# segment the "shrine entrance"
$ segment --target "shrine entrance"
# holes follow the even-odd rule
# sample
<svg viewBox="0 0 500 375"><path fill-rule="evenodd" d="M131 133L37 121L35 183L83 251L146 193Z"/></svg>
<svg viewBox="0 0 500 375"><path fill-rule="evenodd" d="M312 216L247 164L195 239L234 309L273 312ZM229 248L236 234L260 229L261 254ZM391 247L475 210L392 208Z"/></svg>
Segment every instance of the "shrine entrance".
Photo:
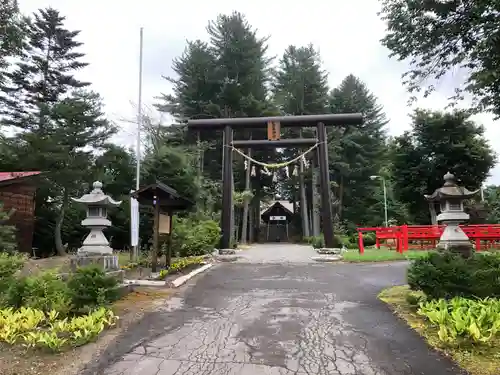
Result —
<svg viewBox="0 0 500 375"><path fill-rule="evenodd" d="M293 205L286 201L273 201L269 206L262 211L260 215L261 219L264 224L261 238L266 242L290 242L290 225L294 216Z"/></svg>
<svg viewBox="0 0 500 375"><path fill-rule="evenodd" d="M188 129L200 131L206 130L211 131L219 129L223 129L223 188L221 226L222 233L220 249L230 249L232 222L233 191L232 177L233 151L237 152L252 163L267 169L275 169L288 166L299 161L308 153L314 152L318 159L321 199L321 217L325 248L334 248L333 216L328 159L327 139L326 126L337 126L361 125L363 121L362 113L352 113L350 114L335 114L238 118L204 119L187 120ZM266 164L253 159L240 150L265 147L277 148L286 148L295 147L300 148L309 147L304 153L289 161L276 164ZM316 127L316 138L281 139L281 128L287 127L301 128L306 127ZM233 140L233 129L240 129L249 130L267 128L267 140Z"/></svg>

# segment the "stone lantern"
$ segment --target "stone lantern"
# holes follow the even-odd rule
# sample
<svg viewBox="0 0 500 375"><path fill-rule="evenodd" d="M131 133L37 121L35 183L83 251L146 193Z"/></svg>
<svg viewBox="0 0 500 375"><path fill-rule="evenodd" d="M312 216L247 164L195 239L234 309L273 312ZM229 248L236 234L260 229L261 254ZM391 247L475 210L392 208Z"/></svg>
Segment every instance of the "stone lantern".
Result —
<svg viewBox="0 0 500 375"><path fill-rule="evenodd" d="M117 261L117 257L113 256L111 248L108 241L103 232L104 229L112 225L111 221L107 218L108 208L119 206L122 201L116 201L107 195L102 190L103 183L97 181L93 183L93 190L88 194L83 195L81 198L72 198L72 200L85 205L87 209L87 217L80 223L85 227L89 228L90 232L83 242L83 246L78 251L78 258L93 256L97 256L102 264L106 269L118 267ZM96 263L94 262L84 262L87 263Z"/></svg>
<svg viewBox="0 0 500 375"><path fill-rule="evenodd" d="M438 244L438 248L448 250L457 251L467 256L471 254L472 250L472 245L468 237L458 225L469 220L469 216L464 210L464 200L471 198L480 191L470 191L463 187L459 187L456 183L455 176L449 172L444 176L444 185L440 188L436 189L433 194L424 196L429 202L439 202L440 206L440 213L437 217L437 221L440 222L446 226L441 236Z"/></svg>

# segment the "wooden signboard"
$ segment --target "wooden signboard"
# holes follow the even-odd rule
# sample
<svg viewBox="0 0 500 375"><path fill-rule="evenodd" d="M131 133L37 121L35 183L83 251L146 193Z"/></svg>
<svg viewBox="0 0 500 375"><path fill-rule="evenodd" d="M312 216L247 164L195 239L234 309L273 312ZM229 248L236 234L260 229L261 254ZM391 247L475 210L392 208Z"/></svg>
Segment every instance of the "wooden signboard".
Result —
<svg viewBox="0 0 500 375"><path fill-rule="evenodd" d="M268 129L268 140L279 140L280 138L280 123L278 122L273 122L271 121L267 123Z"/></svg>
<svg viewBox="0 0 500 375"><path fill-rule="evenodd" d="M159 216L159 233L162 234L170 234L170 222L171 218L169 215L161 214Z"/></svg>

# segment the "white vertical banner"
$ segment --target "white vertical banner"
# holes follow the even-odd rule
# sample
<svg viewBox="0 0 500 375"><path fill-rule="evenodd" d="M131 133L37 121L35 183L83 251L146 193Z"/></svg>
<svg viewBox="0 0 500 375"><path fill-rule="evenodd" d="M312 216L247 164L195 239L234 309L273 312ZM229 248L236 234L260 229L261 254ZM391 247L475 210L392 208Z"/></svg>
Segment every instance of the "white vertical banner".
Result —
<svg viewBox="0 0 500 375"><path fill-rule="evenodd" d="M131 227L131 246L136 247L134 246L138 246L139 242L139 205L137 199L131 197L130 207L131 209L131 219L130 223Z"/></svg>

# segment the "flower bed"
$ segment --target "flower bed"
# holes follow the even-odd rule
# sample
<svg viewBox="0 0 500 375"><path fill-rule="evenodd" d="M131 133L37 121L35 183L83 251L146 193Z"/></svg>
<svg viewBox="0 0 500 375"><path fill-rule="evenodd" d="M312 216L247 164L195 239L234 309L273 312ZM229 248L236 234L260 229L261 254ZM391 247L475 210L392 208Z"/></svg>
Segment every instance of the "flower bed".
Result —
<svg viewBox="0 0 500 375"><path fill-rule="evenodd" d="M84 344L95 339L105 328L115 325L117 318L106 306L119 298L118 281L113 277L106 274L102 269L92 266L80 268L64 282L56 273L46 272L29 276L19 276L18 271L24 267L25 257L0 253L0 341L11 345L20 344L27 348L44 348L53 351L59 351Z"/></svg>
<svg viewBox="0 0 500 375"><path fill-rule="evenodd" d="M411 291L408 286L397 286L385 290L380 293L379 298L390 306L397 315L406 321L408 325L424 337L428 344L451 358L471 375L497 375L500 367L500 356L498 350L500 343L498 332L500 319L498 307L499 299L489 299L475 300L459 297L449 300L440 299L427 301L425 295L421 292Z"/></svg>
<svg viewBox="0 0 500 375"><path fill-rule="evenodd" d="M393 308L397 314L407 321L409 325L420 333L430 345L447 354L472 375L498 375L500 367L500 357L498 350L500 343L500 288L498 282L500 275L500 258L497 254L479 253L468 258L449 252L430 253L423 257L413 261L408 270L407 279L409 286L389 288L381 293L379 297Z"/></svg>
<svg viewBox="0 0 500 375"><path fill-rule="evenodd" d="M116 325L117 318L110 309L100 308L88 314L69 318L59 318L59 313L54 310L47 313L37 309L22 307L17 310L10 308L0 310L0 340L11 345L20 344L27 348L41 348L56 352L61 351L70 347L80 346L96 339L105 328Z"/></svg>
<svg viewBox="0 0 500 375"><path fill-rule="evenodd" d="M189 257L187 258L180 258L175 261L171 263L170 267L166 269L160 271L159 280L165 280L169 276L173 275L177 275L181 273L186 273L198 268L204 264L204 257Z"/></svg>

